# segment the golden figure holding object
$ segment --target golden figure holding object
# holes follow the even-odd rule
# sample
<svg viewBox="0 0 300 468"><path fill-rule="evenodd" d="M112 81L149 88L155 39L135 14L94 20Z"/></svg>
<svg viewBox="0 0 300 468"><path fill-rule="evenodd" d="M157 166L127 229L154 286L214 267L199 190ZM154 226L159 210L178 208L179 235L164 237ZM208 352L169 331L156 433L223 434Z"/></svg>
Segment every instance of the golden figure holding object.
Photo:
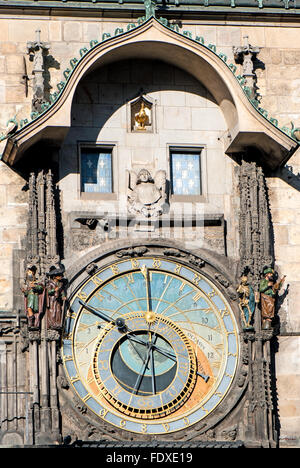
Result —
<svg viewBox="0 0 300 468"><path fill-rule="evenodd" d="M145 110L145 104L142 100L140 110L135 116L135 120L137 123L137 129L140 130L145 131L146 129L145 125L148 123L148 116Z"/></svg>

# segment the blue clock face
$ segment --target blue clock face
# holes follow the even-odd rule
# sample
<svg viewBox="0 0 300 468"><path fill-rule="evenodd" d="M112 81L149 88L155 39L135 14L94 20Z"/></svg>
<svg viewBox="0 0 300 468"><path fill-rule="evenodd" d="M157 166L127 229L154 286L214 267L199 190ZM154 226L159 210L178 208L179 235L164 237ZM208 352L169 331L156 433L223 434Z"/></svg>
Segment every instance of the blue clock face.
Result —
<svg viewBox="0 0 300 468"><path fill-rule="evenodd" d="M74 389L90 410L109 423L132 432L157 434L185 429L206 417L220 404L231 386L236 370L239 354L237 326L234 315L225 299L212 282L200 273L183 264L168 259L156 257L144 257L116 262L101 269L92 278L88 278L73 297L65 324L65 334L62 349L63 360L66 372Z"/></svg>

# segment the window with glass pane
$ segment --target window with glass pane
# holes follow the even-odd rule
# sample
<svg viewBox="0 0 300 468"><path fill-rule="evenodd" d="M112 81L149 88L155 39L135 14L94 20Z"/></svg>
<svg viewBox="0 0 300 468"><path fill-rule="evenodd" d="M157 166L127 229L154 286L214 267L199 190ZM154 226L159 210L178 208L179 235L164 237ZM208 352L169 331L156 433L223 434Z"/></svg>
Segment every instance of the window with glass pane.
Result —
<svg viewBox="0 0 300 468"><path fill-rule="evenodd" d="M81 154L81 192L104 193L111 193L113 189L112 184L112 153L110 150L82 149Z"/></svg>
<svg viewBox="0 0 300 468"><path fill-rule="evenodd" d="M171 151L171 169L172 191L173 195L201 195L201 191L200 152L178 151Z"/></svg>

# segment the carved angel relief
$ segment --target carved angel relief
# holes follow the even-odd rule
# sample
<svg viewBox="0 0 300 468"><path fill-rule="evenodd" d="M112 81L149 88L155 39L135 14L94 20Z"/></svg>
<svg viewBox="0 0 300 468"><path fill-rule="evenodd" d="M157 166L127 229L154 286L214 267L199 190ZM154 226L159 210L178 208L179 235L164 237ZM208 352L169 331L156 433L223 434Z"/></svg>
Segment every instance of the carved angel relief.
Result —
<svg viewBox="0 0 300 468"><path fill-rule="evenodd" d="M146 218L154 217L155 218L162 214L165 210L167 205L166 180L166 172L162 170L158 171L153 179L150 173L147 169L141 169L137 175L135 171L127 171L128 183L127 181L128 193L128 209L129 213L136 214Z"/></svg>

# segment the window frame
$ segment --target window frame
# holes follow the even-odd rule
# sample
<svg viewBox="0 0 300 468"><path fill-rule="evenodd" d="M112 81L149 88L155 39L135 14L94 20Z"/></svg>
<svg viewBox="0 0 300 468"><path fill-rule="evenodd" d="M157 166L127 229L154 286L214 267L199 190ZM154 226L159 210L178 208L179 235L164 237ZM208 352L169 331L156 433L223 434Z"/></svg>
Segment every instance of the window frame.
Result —
<svg viewBox="0 0 300 468"><path fill-rule="evenodd" d="M116 200L118 191L116 169L118 167L117 163L116 144L115 142L91 143L93 142L78 142L78 156L79 178L79 188L80 198L84 200ZM81 158L83 151L88 149L96 151L102 152L106 151L111 153L111 172L112 192L86 192L82 190L82 175Z"/></svg>
<svg viewBox="0 0 300 468"><path fill-rule="evenodd" d="M169 179L170 181L170 198L172 202L202 202L206 201L207 197L207 189L206 166L206 149L205 145L198 145L188 144L184 145L168 144ZM172 153L198 153L199 155L200 189L201 193L197 195L183 194L174 194L173 191L172 157Z"/></svg>

